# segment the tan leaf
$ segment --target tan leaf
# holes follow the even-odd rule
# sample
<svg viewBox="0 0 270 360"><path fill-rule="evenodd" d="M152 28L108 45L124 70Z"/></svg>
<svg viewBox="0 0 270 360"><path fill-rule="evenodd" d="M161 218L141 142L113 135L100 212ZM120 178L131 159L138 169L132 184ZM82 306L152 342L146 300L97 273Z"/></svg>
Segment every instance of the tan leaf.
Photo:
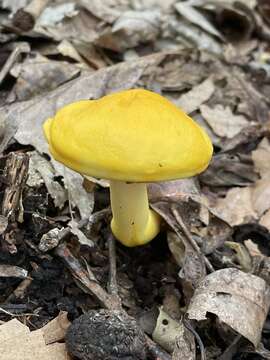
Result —
<svg viewBox="0 0 270 360"><path fill-rule="evenodd" d="M225 107L225 108L221 105L217 105L212 108L206 105L201 105L200 107L201 113L204 118L211 127L216 134L221 137L231 138L233 137L250 124L243 115L234 115L229 107Z"/></svg>

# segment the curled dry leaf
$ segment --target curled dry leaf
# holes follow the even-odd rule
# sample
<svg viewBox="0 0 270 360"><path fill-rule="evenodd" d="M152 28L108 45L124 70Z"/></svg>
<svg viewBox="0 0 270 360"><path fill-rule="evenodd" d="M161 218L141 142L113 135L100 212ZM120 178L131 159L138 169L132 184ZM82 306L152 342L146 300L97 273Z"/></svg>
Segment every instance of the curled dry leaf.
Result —
<svg viewBox="0 0 270 360"><path fill-rule="evenodd" d="M212 35L210 35L202 30L196 26L191 24L187 21L184 20L180 22L177 18L175 21L170 21L170 27L175 31L177 35L176 40L187 47L193 46L201 50L205 50L217 55L221 55L222 51L222 47L220 43L214 39Z"/></svg>
<svg viewBox="0 0 270 360"><path fill-rule="evenodd" d="M225 107L225 108L221 105L217 105L212 108L206 105L201 105L200 107L201 113L204 118L218 136L228 138L232 138L241 131L241 130L249 125L249 123L244 116L240 115L234 115L229 107Z"/></svg>
<svg viewBox="0 0 270 360"><path fill-rule="evenodd" d="M186 18L187 20L203 29L205 31L212 35L216 36L222 39L222 36L220 32L214 27L210 21L208 21L206 17L202 15L202 13L190 4L187 2L179 2L175 4L175 7L179 14Z"/></svg>
<svg viewBox="0 0 270 360"><path fill-rule="evenodd" d="M252 10L243 2L235 2L231 5L224 4L216 10L216 20L218 29L222 32L227 39L232 42L237 42L246 41L250 39L252 33L255 28L255 21Z"/></svg>
<svg viewBox="0 0 270 360"><path fill-rule="evenodd" d="M194 319L199 321L207 319L207 313L214 313L223 322L253 343L255 347L259 344L264 323L267 316L270 304L270 291L268 286L264 280L254 275L248 274L233 268L227 268L215 272L209 275L204 279L196 290L188 309L188 314L190 319Z"/></svg>

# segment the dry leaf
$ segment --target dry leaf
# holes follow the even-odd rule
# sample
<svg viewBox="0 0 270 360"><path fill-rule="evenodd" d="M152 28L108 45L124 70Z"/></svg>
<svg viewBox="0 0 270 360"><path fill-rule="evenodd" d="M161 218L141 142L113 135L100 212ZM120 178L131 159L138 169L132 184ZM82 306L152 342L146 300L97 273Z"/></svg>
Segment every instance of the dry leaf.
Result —
<svg viewBox="0 0 270 360"><path fill-rule="evenodd" d="M26 326L16 319L13 319L9 321L0 326L0 344L5 343L8 339L12 339L14 337L25 336L29 335L30 331Z"/></svg>
<svg viewBox="0 0 270 360"><path fill-rule="evenodd" d="M223 38L220 32L208 21L206 17L202 15L199 11L187 2L179 2L174 5L177 11L190 22L198 26L210 34L218 37L222 39Z"/></svg>
<svg viewBox="0 0 270 360"><path fill-rule="evenodd" d="M235 187L228 191L225 198L219 198L215 206L211 207L211 211L226 222L231 226L239 225L252 219L256 219L257 215L253 207L252 190L250 187L241 188Z"/></svg>
<svg viewBox="0 0 270 360"><path fill-rule="evenodd" d="M41 329L45 342L46 345L61 341L64 339L66 332L67 328L71 325L67 317L68 313L65 311L60 311L57 317L52 320Z"/></svg>
<svg viewBox="0 0 270 360"><path fill-rule="evenodd" d="M114 24L112 28L112 34L117 33L122 36L119 36L119 46L122 50L127 48L131 48L136 46L143 42L147 42L154 41L157 37L159 33L160 24L161 18L161 14L160 10L156 9L152 9L151 11L143 10L145 11L128 11L123 13L117 20Z"/></svg>
<svg viewBox="0 0 270 360"><path fill-rule="evenodd" d="M73 220L71 221L70 221L68 225L69 225L71 233L77 236L78 239L80 244L83 245L90 247L90 248L94 246L94 242L90 239L79 229L78 224L78 223Z"/></svg>
<svg viewBox="0 0 270 360"><path fill-rule="evenodd" d="M195 345L193 337L187 335L187 331L184 326L182 322L179 322L173 319L164 311L162 307L159 310L159 315L157 321L156 326L152 335L154 341L160 345L171 354L174 350L176 341L179 345L180 341L186 345L186 350L190 350L187 358L184 358L188 360L190 359L194 359Z"/></svg>
<svg viewBox="0 0 270 360"><path fill-rule="evenodd" d="M12 265L8 265L0 264L0 278L3 277L13 277L21 279L25 279L28 275L28 271L20 267Z"/></svg>
<svg viewBox="0 0 270 360"><path fill-rule="evenodd" d="M30 1L26 0L2 0L1 6L2 8L11 10L11 11L13 14L18 10L21 8L25 7L28 3Z"/></svg>
<svg viewBox="0 0 270 360"><path fill-rule="evenodd" d="M176 40L180 43L184 45L188 48L192 46L201 50L205 50L217 55L220 55L222 52L222 47L220 42L216 41L212 36L205 32L204 32L196 26L191 24L187 21L184 20L179 23L179 19L175 19L175 21L171 20L170 25L177 34Z"/></svg>
<svg viewBox="0 0 270 360"><path fill-rule="evenodd" d="M116 4L117 6L116 1L112 0L104 2L103 2L99 0L78 0L79 3L93 15L98 18L109 23L113 23L121 14L121 12L117 9L118 8L113 6L115 1L115 6Z"/></svg>
<svg viewBox="0 0 270 360"><path fill-rule="evenodd" d="M194 86L190 91L182 95L181 96L178 100L174 101L175 104L181 108L186 112L189 114L193 112L199 108L203 103L210 99L210 98L213 94L215 90L215 87L213 82L211 79L207 79L198 85Z"/></svg>
<svg viewBox="0 0 270 360"><path fill-rule="evenodd" d="M39 26L50 27L50 26L54 26L63 21L65 17L71 18L72 17L78 14L78 10L75 9L76 4L74 2L70 2L68 3L60 4L56 6L53 7L47 6L39 18L38 21Z"/></svg>
<svg viewBox="0 0 270 360"><path fill-rule="evenodd" d="M58 343L56 342L52 344L52 341L62 340L67 326L68 326L67 313L64 312L59 314L57 318L48 323L44 328L31 332L29 331L28 327L19 322L18 320L14 319L0 326L0 356L1 360L30 360L34 359L41 360L71 360L67 353L64 343ZM50 345L46 345L45 340L50 344Z"/></svg>
<svg viewBox="0 0 270 360"><path fill-rule="evenodd" d="M266 177L262 179L257 181L254 186L252 193L252 201L254 210L256 211L259 217L267 210L270 208L270 183L269 176L267 179Z"/></svg>
<svg viewBox="0 0 270 360"><path fill-rule="evenodd" d="M42 156L36 151L32 151L34 152L29 153L30 157L30 164L32 175L34 170L39 174L44 181L49 192L53 200L56 207L63 208L64 205L68 198L66 190L63 188L59 182L55 181L56 173L51 163Z"/></svg>
<svg viewBox="0 0 270 360"><path fill-rule="evenodd" d="M220 187L223 186L245 186L249 185L254 182L258 179L257 173L255 173L253 164L251 158L247 155L233 155L229 153L219 153L221 154L214 155L207 170L201 174L199 176L200 181L207 185Z"/></svg>
<svg viewBox="0 0 270 360"><path fill-rule="evenodd" d="M269 288L264 280L258 277L233 268L227 268L215 272L209 275L204 279L196 290L188 309L189 318L198 320L199 321L207 319L207 313L212 313L219 317L220 320L226 324L253 343L255 347L259 344L261 336L261 332L269 310L270 302L270 293Z"/></svg>
<svg viewBox="0 0 270 360"><path fill-rule="evenodd" d="M79 75L80 69L73 64L70 64L64 61L56 61L50 60L43 56L36 54L35 56L27 57L24 62L16 65L11 69L11 74L18 79L14 87L10 97L15 96L19 100L27 100L44 92L47 92L54 89Z"/></svg>
<svg viewBox="0 0 270 360"><path fill-rule="evenodd" d="M266 212L261 218L259 222L259 224L265 227L266 228L270 231L270 210L269 208Z"/></svg>
<svg viewBox="0 0 270 360"><path fill-rule="evenodd" d="M243 115L234 115L229 107L225 107L225 108L221 105L217 105L212 108L206 105L201 105L200 108L202 115L207 122L211 127L216 134L221 137L232 138L242 130L250 124Z"/></svg>
<svg viewBox="0 0 270 360"><path fill-rule="evenodd" d="M252 153L252 157L254 164L255 168L259 173L262 178L266 176L269 177L270 173L270 143L268 139L264 137L257 147Z"/></svg>

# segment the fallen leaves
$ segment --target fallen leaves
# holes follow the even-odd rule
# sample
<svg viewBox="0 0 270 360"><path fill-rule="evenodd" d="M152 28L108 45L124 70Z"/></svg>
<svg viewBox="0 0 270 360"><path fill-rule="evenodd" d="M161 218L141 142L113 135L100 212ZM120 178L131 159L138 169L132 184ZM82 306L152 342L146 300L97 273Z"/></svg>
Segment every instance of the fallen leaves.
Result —
<svg viewBox="0 0 270 360"><path fill-rule="evenodd" d="M1 357L6 360L29 360L34 357L40 360L51 360L55 359L64 360L70 360L64 345L66 344L57 342L63 340L66 330L69 325L67 318L67 313L59 313L59 316L53 320L44 327L38 330L30 332L29 328L17 320L14 319L0 326L0 337L1 343L0 347L1 353Z"/></svg>
<svg viewBox="0 0 270 360"><path fill-rule="evenodd" d="M206 319L208 313L216 314L220 320L245 337L257 347L260 341L262 328L268 312L270 304L270 291L264 280L256 276L242 272L236 269L230 268L217 271L207 276L200 284L196 290L188 309L188 314L190 319L195 319L199 321Z"/></svg>
<svg viewBox="0 0 270 360"><path fill-rule="evenodd" d="M236 135L243 129L249 125L249 123L244 116L240 115L234 115L229 107L225 107L225 108L221 105L216 105L213 109L206 105L201 105L200 107L201 113L204 118L211 127L215 133L217 135L221 137L230 138L234 137Z"/></svg>
<svg viewBox="0 0 270 360"><path fill-rule="evenodd" d="M210 99L210 98L213 94L215 90L215 87L213 81L209 78L204 81L198 85L193 87L190 91L184 94L176 101L175 100L176 105L183 109L183 110L189 114L199 109L200 106L205 102Z"/></svg>

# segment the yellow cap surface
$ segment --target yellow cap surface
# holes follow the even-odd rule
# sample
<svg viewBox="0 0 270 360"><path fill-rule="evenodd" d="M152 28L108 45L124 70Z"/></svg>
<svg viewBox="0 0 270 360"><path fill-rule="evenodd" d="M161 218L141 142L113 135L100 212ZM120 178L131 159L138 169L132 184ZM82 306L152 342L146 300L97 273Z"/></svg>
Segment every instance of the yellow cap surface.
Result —
<svg viewBox="0 0 270 360"><path fill-rule="evenodd" d="M47 120L44 125L45 134L49 143L50 151L56 160L83 174L95 177L134 182L162 181L190 177L203 171L207 166L212 156L213 149L210 139L204 130L186 114L165 98L153 92L140 89L134 89L108 95L98 100L84 100L65 106L56 113L55 117Z"/></svg>

